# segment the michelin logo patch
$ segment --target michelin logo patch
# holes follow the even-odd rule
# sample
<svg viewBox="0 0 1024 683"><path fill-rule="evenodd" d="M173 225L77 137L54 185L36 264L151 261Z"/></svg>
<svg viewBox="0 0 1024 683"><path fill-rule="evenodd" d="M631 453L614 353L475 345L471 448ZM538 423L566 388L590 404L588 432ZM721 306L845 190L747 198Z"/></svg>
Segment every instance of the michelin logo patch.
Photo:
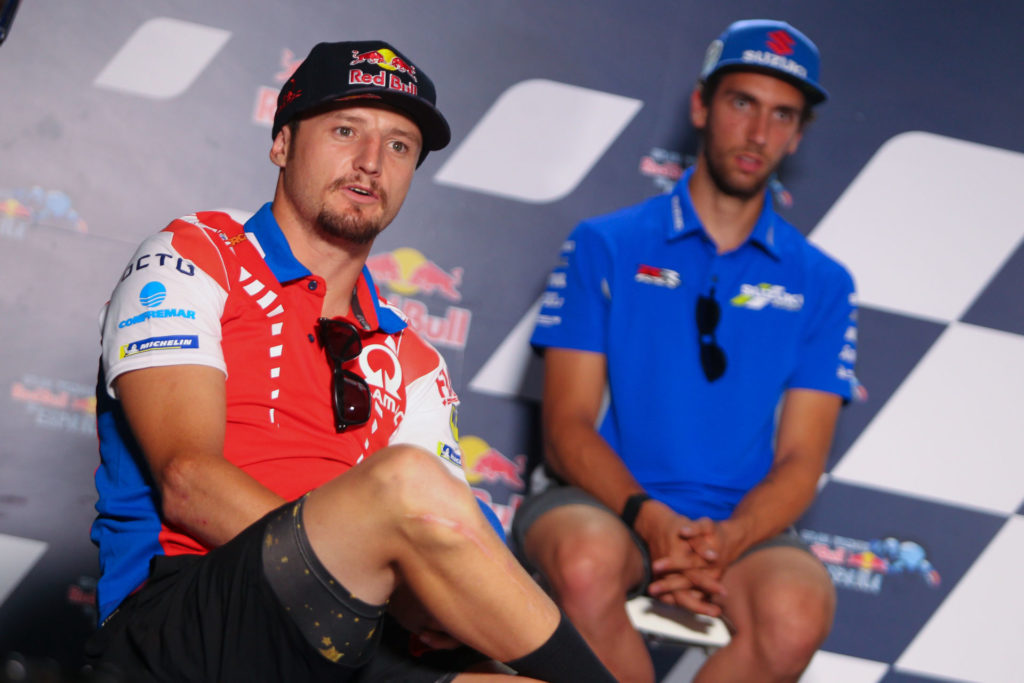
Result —
<svg viewBox="0 0 1024 683"><path fill-rule="evenodd" d="M183 349L199 349L199 344L197 335L187 335L185 336L169 336L153 337L132 342L126 345L121 346L119 352L119 358L124 358L146 352L158 350Z"/></svg>

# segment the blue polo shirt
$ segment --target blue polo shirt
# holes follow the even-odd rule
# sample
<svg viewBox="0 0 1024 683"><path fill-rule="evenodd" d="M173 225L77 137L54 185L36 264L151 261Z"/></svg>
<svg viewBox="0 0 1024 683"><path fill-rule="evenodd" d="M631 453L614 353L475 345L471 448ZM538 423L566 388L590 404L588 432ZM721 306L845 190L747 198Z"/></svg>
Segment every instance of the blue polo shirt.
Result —
<svg viewBox="0 0 1024 683"><path fill-rule="evenodd" d="M729 253L718 254L693 207L688 190L691 168L670 193L580 224L563 245L559 266L551 273L531 342L537 347L554 347L599 352L607 357L609 400L598 429L646 491L688 517L727 518L744 494L764 478L772 463L777 404L787 389L802 388L834 393L848 401L858 385L853 370L856 353L856 306L853 280L845 268L809 242L773 210L770 195L748 241ZM727 357L726 371L717 381L708 382L701 368L696 316L697 298L714 294L722 313L714 336Z"/></svg>

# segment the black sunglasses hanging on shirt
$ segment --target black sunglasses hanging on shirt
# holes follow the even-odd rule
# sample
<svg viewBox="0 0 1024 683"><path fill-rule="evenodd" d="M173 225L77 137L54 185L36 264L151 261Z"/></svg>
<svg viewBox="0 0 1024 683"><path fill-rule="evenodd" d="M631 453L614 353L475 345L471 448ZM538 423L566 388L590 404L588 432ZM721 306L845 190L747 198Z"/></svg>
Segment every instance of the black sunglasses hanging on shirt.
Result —
<svg viewBox="0 0 1024 683"><path fill-rule="evenodd" d="M332 365L332 380L333 408L337 433L343 432L349 427L365 424L369 419L371 407L371 398L367 383L363 378L351 371L343 368L344 364L358 357L362 349L362 344L358 331L352 324L345 321L325 318L319 318L317 330L319 341Z"/></svg>
<svg viewBox="0 0 1024 683"><path fill-rule="evenodd" d="M698 297L696 309L696 319L701 367L708 381L713 382L723 375L727 364L725 352L717 342L715 332L719 323L721 312L720 306L714 297L715 291L713 285L709 293Z"/></svg>

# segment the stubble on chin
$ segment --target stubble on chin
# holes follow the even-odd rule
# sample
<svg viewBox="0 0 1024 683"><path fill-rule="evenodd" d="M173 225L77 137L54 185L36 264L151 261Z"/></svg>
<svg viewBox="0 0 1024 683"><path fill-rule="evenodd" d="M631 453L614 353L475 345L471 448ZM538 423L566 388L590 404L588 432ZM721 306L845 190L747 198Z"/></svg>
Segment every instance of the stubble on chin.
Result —
<svg viewBox="0 0 1024 683"><path fill-rule="evenodd" d="M363 245L371 243L383 230L386 226L383 216L384 212L376 217L365 216L361 208L357 206L344 213L340 213L329 208L325 205L321 207L316 222L316 229L322 235L329 238L343 240L354 244ZM377 194L382 207L387 204L387 196L376 183L370 182L371 190ZM331 193L338 192L351 181L347 179L337 179L330 188Z"/></svg>
<svg viewBox="0 0 1024 683"><path fill-rule="evenodd" d="M774 168L761 178L742 185L732 181L724 168L725 164L721 163L711 154L707 150L707 146L705 146L704 156L709 175L716 186L723 194L743 200L748 200L758 196L763 193L773 172Z"/></svg>
<svg viewBox="0 0 1024 683"><path fill-rule="evenodd" d="M316 219L316 229L321 235L333 239L338 239L352 243L362 245L372 243L385 227L380 219L373 219L356 214L340 214L323 207Z"/></svg>

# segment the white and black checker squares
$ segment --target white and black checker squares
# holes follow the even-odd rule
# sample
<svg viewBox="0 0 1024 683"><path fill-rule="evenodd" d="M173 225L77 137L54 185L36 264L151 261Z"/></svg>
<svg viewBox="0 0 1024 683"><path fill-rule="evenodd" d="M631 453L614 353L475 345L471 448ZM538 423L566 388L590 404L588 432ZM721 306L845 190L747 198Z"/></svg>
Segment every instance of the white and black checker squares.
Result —
<svg viewBox="0 0 1024 683"><path fill-rule="evenodd" d="M902 135L882 146L810 237L852 267L862 298L858 374L870 393L867 403L848 406L842 415L821 495L798 525L807 537L852 545L891 538L922 548L928 566L939 578L936 586L921 578L927 571L893 573L897 560L865 552L859 568L829 566L838 580L839 607L835 627L824 650L891 665L881 681L1016 681L1016 649L1024 639L1024 604L1017 574L1024 552L1024 432L1019 417L1024 399L1024 308L1019 293L1024 265L1024 226L1013 207L1017 196L1008 185L1024 177L1024 155L925 134Z"/></svg>

